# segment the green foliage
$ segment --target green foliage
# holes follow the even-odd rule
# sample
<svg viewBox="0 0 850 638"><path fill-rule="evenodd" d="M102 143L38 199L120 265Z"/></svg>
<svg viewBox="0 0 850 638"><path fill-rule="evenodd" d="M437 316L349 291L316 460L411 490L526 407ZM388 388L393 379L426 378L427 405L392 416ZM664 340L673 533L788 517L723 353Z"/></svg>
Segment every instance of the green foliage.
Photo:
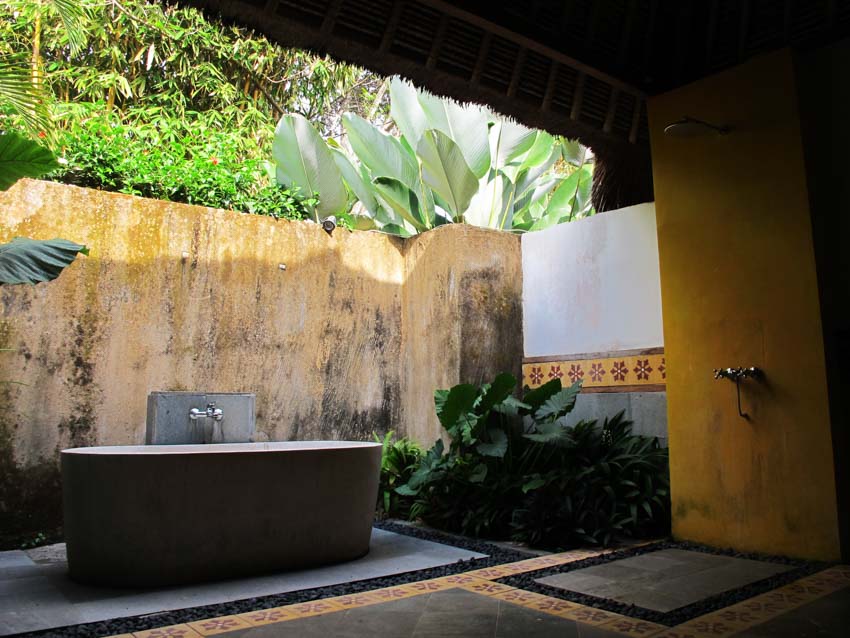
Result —
<svg viewBox="0 0 850 638"><path fill-rule="evenodd" d="M182 122L172 120L156 121L151 124L122 124L117 117L106 114L87 117L72 128L59 134L59 143L63 145L65 164L49 177L54 180L77 185L165 200L275 216L290 219L302 219L306 214L305 206L311 202L295 198L293 191L277 186L270 176L271 168L267 161L249 157L236 136L215 130L201 114Z"/></svg>
<svg viewBox="0 0 850 638"><path fill-rule="evenodd" d="M478 536L509 537L542 547L565 547L581 543L609 544L617 538L662 533L669 528L669 508L667 452L655 438L631 435L631 424L621 413L599 425L595 421L571 423L568 416L580 391L580 382L563 389L559 378L526 393L521 401L512 396L517 382L510 374L501 374L491 383L477 387L466 383L434 393L437 415L452 440L448 452L440 439L424 456L408 482L395 492L415 498L410 514L440 528Z"/></svg>
<svg viewBox="0 0 850 638"><path fill-rule="evenodd" d="M55 156L47 149L37 143L14 132L8 132L0 135L0 191L6 190L19 179L23 177L38 177L58 166Z"/></svg>
<svg viewBox="0 0 850 638"><path fill-rule="evenodd" d="M63 269L75 260L77 253L88 254L88 249L84 246L63 239L43 240L35 240L16 236L10 243L0 244L0 284L33 284L52 280L59 276Z"/></svg>
<svg viewBox="0 0 850 638"><path fill-rule="evenodd" d="M298 219L326 205L316 199L312 189L303 187L297 200L293 190L277 186L269 161L275 123L285 112L296 112L312 121L325 135L339 135L343 110L358 112L380 121L385 115L381 78L363 70L302 51L280 47L246 29L222 25L205 17L199 10L146 0L103 2L99 0L15 0L0 4L0 130L23 129L44 139L67 163L50 177L63 182L169 200Z"/></svg>
<svg viewBox="0 0 850 638"><path fill-rule="evenodd" d="M401 518L407 518L412 502L412 497L397 492L396 488L408 482L419 463L423 453L421 447L415 442L405 438L394 439L394 432L390 431L381 439L373 433L376 442L382 443L382 457L379 490L377 509L385 516Z"/></svg>
<svg viewBox="0 0 850 638"><path fill-rule="evenodd" d="M13 0L0 4L0 53L34 56L34 45L38 40L36 68L42 68L56 101L53 107L65 118L64 105L102 102L107 110L134 121L133 109L158 107L178 120L191 112L217 111L222 130L241 129L241 135L256 142L270 141L275 121L287 112L296 112L317 123L325 136L339 134L341 112L374 113L379 120L384 110L376 96L383 79L364 70L299 50L282 47L244 28L220 25L195 9L149 0L123 0L119 3L96 0Z"/></svg>
<svg viewBox="0 0 850 638"><path fill-rule="evenodd" d="M535 230L593 214L591 203L592 166L588 150L576 143L522 126L475 105L463 106L418 90L396 77L390 81L391 117L401 136L396 137L353 113L342 116L346 139L324 141L310 123L288 115L282 118L278 128L275 157L280 183L299 186L308 192L317 192L320 201L334 202L319 213L349 216L357 228L372 228L408 237L446 223L465 223L506 230ZM310 178L311 172L328 175L325 186ZM340 197L339 183L345 184L349 197ZM299 135L292 134L295 121L302 127ZM333 151L333 164L328 156L327 146Z"/></svg>
<svg viewBox="0 0 850 638"><path fill-rule="evenodd" d="M47 130L51 125L46 106L46 100L47 96L43 90L41 83L32 81L39 79L38 74L34 77L25 55L17 54L0 54L0 108L11 114L18 120L22 129L34 135Z"/></svg>

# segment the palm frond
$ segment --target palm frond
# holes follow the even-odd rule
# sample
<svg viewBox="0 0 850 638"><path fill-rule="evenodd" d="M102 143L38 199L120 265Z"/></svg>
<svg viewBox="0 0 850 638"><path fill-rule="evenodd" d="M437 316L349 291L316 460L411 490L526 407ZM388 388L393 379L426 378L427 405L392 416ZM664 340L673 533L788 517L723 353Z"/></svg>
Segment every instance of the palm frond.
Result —
<svg viewBox="0 0 850 638"><path fill-rule="evenodd" d="M33 83L33 73L27 62L27 57L20 55L0 55L0 103L4 103L17 115L21 118L28 131L33 134L50 130L51 125L46 106L47 100L43 82Z"/></svg>
<svg viewBox="0 0 850 638"><path fill-rule="evenodd" d="M79 53L85 46L87 42L87 33L85 29L87 11L80 0L51 0L51 4L59 16L63 24L72 54Z"/></svg>

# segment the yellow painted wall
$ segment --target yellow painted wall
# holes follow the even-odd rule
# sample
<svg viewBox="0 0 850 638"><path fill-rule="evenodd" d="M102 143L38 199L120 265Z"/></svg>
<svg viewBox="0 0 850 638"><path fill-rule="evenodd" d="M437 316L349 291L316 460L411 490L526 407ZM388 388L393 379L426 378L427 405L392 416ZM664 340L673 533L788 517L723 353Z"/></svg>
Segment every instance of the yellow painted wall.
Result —
<svg viewBox="0 0 850 638"><path fill-rule="evenodd" d="M257 394L257 429L270 440L370 439L372 431L396 430L429 445L441 434L433 404L433 390L470 378L471 371L492 374L521 365L521 266L519 237L461 225L443 228L411 241L376 233L336 231L330 237L317 225L144 199L24 179L0 197L0 243L18 235L43 239L59 236L90 245L91 256L78 258L56 281L36 286L0 287L0 345L15 352L0 352L0 378L25 383L0 385L3 416L0 449L9 438L15 464L23 467L58 458L58 449L74 445L143 443L147 393L155 390L251 391ZM494 338L464 340L464 331L473 328ZM408 278L415 291L405 293Z"/></svg>
<svg viewBox="0 0 850 638"><path fill-rule="evenodd" d="M839 557L834 475L821 326L806 179L791 54L784 50L650 100L649 109L658 229L665 345L669 369L667 384L674 536L744 550L826 559ZM737 416L734 383L713 380L712 368L741 365L762 367L768 376L764 384L745 383L742 397L749 421ZM686 115L733 127L730 135L677 138L663 134L663 126Z"/></svg>

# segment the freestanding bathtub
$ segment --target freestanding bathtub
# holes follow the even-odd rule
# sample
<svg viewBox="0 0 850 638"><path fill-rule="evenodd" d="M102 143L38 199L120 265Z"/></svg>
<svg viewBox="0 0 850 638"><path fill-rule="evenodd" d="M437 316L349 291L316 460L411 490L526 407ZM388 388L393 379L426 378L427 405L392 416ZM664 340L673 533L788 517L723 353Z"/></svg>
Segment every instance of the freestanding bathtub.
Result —
<svg viewBox="0 0 850 638"><path fill-rule="evenodd" d="M162 586L294 569L355 559L368 552L380 473L381 445L377 443L319 441L196 445L162 445L73 448L61 452L65 538L71 579L88 584L135 587Z"/></svg>

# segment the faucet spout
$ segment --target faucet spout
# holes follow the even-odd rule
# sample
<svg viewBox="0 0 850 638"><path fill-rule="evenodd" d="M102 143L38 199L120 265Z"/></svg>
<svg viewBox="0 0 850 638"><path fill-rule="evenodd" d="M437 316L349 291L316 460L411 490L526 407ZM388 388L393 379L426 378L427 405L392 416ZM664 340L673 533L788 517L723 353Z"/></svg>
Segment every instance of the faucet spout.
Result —
<svg viewBox="0 0 850 638"><path fill-rule="evenodd" d="M210 418L216 421L221 421L224 417L223 410L220 408L216 408L216 403L212 402L207 404L206 408L203 410L196 408L191 408L189 412L189 418L192 420L205 419Z"/></svg>

